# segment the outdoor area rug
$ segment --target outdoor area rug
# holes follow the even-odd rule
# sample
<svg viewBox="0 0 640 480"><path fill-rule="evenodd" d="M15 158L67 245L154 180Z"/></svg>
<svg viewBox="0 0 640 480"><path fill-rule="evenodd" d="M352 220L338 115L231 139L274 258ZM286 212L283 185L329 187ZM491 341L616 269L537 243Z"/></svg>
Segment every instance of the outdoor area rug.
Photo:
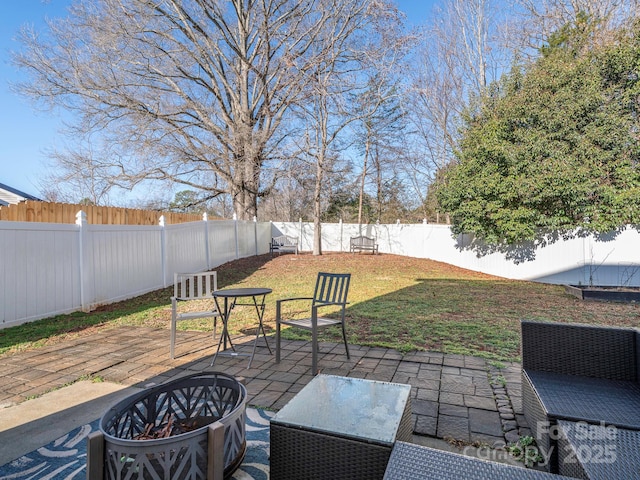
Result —
<svg viewBox="0 0 640 480"><path fill-rule="evenodd" d="M86 479L86 438L91 432L99 429L99 419L89 424L84 425L55 440L49 444L0 467L0 480L49 480ZM261 480L269 478L269 420L273 413L253 408L247 408L246 414L246 436L247 446L246 455L242 464L234 474L232 478L238 480Z"/></svg>

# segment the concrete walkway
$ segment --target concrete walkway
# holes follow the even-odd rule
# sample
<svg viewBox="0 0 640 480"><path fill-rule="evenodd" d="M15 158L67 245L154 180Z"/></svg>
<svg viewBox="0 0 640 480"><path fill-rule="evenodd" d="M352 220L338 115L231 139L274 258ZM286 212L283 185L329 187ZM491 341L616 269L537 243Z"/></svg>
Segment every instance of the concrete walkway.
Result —
<svg viewBox="0 0 640 480"><path fill-rule="evenodd" d="M0 444L7 445L38 426L26 411L38 410L49 426L68 421L100 418L108 406L132 391L123 387L143 388L193 373L214 370L245 377L251 406L277 410L283 406L310 381L311 350L308 342L283 341L282 360L279 365L260 340L250 370L247 357L218 356L214 367L209 366L214 352L211 334L196 332L182 332L178 334L177 359L169 360L169 330L126 327L102 331L27 352L0 357ZM343 344L322 344L319 365L323 373L410 384L412 388L412 406L414 425L414 441L439 448L460 448L467 445L486 446L497 449L530 433L522 414L520 364L498 364L474 357L415 351L405 355L391 349L350 346L351 359L347 360ZM52 391L79 380L98 376L108 384L83 382L71 390L66 387L56 394ZM252 349L252 337L234 339L237 351L247 353ZM6 454L16 459L16 452L33 450L26 443ZM46 394L38 403L26 400ZM67 405L63 399L74 396L73 405ZM65 432L71 429L66 424L59 427ZM273 339L269 338L273 350Z"/></svg>

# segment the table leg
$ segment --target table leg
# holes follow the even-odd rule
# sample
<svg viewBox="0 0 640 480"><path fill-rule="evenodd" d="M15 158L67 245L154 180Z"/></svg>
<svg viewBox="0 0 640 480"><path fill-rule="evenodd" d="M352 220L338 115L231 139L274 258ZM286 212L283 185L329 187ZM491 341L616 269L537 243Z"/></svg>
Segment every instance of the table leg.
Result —
<svg viewBox="0 0 640 480"><path fill-rule="evenodd" d="M268 342L264 328L263 319L264 313L266 306L266 293L262 298L262 302L260 306L260 311L258 315L259 319L259 331L262 330L262 334L270 354L273 354L268 343Z"/></svg>
<svg viewBox="0 0 640 480"><path fill-rule="evenodd" d="M220 309L217 298L214 299L217 307L218 311L222 312L221 316L222 318L223 326L222 333L219 340L216 352L211 362L210 366L213 366L217 357L220 352L221 347L224 342L223 352L228 349L227 340L229 345L235 353L235 348L232 343L230 335L228 331L228 321L231 310L235 304L235 300L229 307L228 299L226 296L224 299L224 309L222 310Z"/></svg>
<svg viewBox="0 0 640 480"><path fill-rule="evenodd" d="M270 348L267 339L263 324L263 317L266 306L265 297L266 299L266 294L262 296L260 306L258 303L256 296L252 297L257 314L259 322L259 324L254 341L253 349L250 358L249 363L247 368L250 368L253 359L255 354L258 339L261 331L267 347L271 355L273 353Z"/></svg>

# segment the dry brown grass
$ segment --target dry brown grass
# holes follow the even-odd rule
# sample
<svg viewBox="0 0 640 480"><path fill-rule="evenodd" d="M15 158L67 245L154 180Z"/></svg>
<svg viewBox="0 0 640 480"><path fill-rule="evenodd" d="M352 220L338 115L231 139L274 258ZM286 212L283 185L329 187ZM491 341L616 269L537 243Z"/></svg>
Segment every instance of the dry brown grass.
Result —
<svg viewBox="0 0 640 480"><path fill-rule="evenodd" d="M417 349L475 355L496 360L519 361L519 320L524 319L640 327L640 306L633 304L585 302L565 293L562 286L510 280L469 271L435 261L391 255L349 254L328 254L320 256L287 254L271 258L267 255L238 260L218 267L219 287L268 287L274 290L267 298L265 318L268 331L274 329L275 299L311 295L317 272L350 272L352 276L348 313L348 339L351 343L395 348L405 352ZM88 314L78 313L40 322L39 328L17 327L0 331L0 352L52 341L69 331L78 336L85 327L101 328L117 325L143 325L168 328L170 315L169 288L128 301L108 306ZM237 308L232 317L232 330L250 332L255 326L255 312L247 308ZM182 323L180 328L211 329L210 321ZM325 340L338 341L338 331L326 333ZM288 331L289 338L296 338Z"/></svg>

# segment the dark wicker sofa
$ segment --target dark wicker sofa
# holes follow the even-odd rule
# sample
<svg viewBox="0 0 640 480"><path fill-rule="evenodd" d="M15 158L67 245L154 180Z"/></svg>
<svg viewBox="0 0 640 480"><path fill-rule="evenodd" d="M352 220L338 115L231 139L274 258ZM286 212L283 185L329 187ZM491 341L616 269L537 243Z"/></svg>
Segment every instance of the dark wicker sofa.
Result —
<svg viewBox="0 0 640 480"><path fill-rule="evenodd" d="M543 480L569 480L569 478L535 470L446 451L438 450L423 446L399 441L395 443L385 472L383 480Z"/></svg>
<svg viewBox="0 0 640 480"><path fill-rule="evenodd" d="M544 454L551 453L550 470L556 472L558 467L557 436L557 420L580 421L596 424L603 424L631 430L640 430L640 385L638 379L640 372L640 336L637 329L523 321L521 325L522 333L522 385L524 414L539 447Z"/></svg>

